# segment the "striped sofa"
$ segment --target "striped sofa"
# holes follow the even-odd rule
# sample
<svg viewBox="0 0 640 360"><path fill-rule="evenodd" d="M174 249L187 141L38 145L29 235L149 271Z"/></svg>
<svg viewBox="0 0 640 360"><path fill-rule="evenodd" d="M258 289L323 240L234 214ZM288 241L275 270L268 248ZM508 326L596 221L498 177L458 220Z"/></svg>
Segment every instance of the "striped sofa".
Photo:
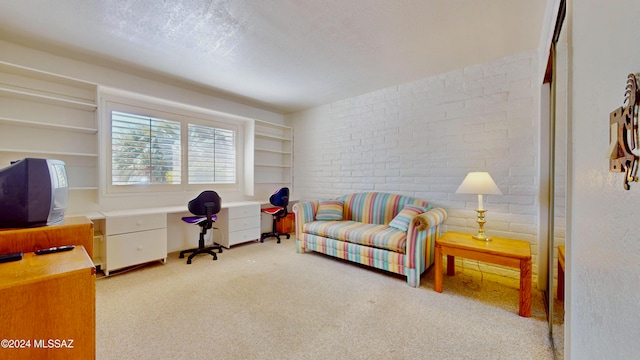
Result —
<svg viewBox="0 0 640 360"><path fill-rule="evenodd" d="M421 275L434 261L434 241L440 234L441 226L447 215L444 209L431 207L428 202L415 198L394 194L378 192L366 192L344 195L332 200L320 200L296 203L292 208L295 215L296 249L298 253L303 253L307 250L311 250L406 276L408 285L419 288Z"/></svg>

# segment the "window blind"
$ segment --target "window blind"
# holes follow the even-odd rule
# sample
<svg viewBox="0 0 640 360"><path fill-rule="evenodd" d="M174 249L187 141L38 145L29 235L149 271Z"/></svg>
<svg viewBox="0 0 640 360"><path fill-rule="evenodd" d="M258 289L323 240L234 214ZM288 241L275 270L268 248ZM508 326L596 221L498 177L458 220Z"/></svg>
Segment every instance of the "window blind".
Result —
<svg viewBox="0 0 640 360"><path fill-rule="evenodd" d="M188 174L189 184L231 184L236 182L236 135L235 131L207 126L192 124L188 124Z"/></svg>
<svg viewBox="0 0 640 360"><path fill-rule="evenodd" d="M132 114L112 110L111 115L112 161L112 185L166 184L181 184L181 135L180 122Z"/></svg>

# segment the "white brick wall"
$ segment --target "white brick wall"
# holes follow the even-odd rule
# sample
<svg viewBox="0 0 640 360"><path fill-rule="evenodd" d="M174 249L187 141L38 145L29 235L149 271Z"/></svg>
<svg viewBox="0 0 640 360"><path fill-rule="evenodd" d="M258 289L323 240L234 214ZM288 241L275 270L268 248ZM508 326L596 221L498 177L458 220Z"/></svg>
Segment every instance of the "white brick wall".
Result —
<svg viewBox="0 0 640 360"><path fill-rule="evenodd" d="M376 91L311 109L288 116L295 131L293 196L302 200L331 198L348 193L373 190L397 193L422 198L448 210L447 230L473 232L477 229L476 217L477 197L473 195L456 195L455 190L469 171L489 171L503 193L499 196L485 196L485 206L488 210L486 230L489 234L522 239L531 242L534 255L534 274L537 273L537 201L539 151L537 61L537 53L524 53L495 61ZM509 270L497 270L515 277Z"/></svg>

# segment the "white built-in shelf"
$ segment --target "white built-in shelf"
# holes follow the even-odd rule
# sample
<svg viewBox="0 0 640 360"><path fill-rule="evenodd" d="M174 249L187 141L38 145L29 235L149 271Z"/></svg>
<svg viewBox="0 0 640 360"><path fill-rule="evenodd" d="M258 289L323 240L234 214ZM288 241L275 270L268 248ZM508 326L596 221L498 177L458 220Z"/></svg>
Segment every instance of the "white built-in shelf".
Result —
<svg viewBox="0 0 640 360"><path fill-rule="evenodd" d="M65 130L73 132L92 134L96 134L99 130L96 128L90 128L59 124L48 123L18 119L6 117L0 117L0 123L10 124L14 124L24 126L38 128L45 128L59 130Z"/></svg>
<svg viewBox="0 0 640 360"><path fill-rule="evenodd" d="M283 136L275 135L267 133L257 132L255 134L257 138L258 137L276 140L285 141L289 141L292 139L291 138Z"/></svg>
<svg viewBox="0 0 640 360"><path fill-rule="evenodd" d="M291 166L290 165L280 164L272 164L256 163L255 166L266 167L283 168L291 168Z"/></svg>
<svg viewBox="0 0 640 360"><path fill-rule="evenodd" d="M79 88L91 91L96 88L97 84L62 75L36 69L3 61L0 61L0 72L10 73L19 76L27 78L31 78L63 85L71 86L75 88Z"/></svg>
<svg viewBox="0 0 640 360"><path fill-rule="evenodd" d="M255 148L255 151L258 152L277 153L275 154L289 155L293 153L291 151L287 151L275 150L263 148Z"/></svg>
<svg viewBox="0 0 640 360"><path fill-rule="evenodd" d="M87 102L75 100L68 98L37 93L32 91L20 90L0 85L0 96L11 97L38 102L64 106L77 109L89 111L95 111L98 105L94 102Z"/></svg>
<svg viewBox="0 0 640 360"><path fill-rule="evenodd" d="M98 157L98 154L94 153L83 153L67 152L49 151L45 151L26 149L12 149L0 148L0 152L7 152L27 154L42 155L55 155L64 156L87 157Z"/></svg>

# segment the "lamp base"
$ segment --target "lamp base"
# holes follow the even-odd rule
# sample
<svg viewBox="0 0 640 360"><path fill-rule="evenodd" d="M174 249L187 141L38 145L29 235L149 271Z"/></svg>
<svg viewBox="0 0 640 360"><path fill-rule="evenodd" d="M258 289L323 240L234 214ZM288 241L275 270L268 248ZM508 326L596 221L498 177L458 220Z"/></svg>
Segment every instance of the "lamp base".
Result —
<svg viewBox="0 0 640 360"><path fill-rule="evenodd" d="M491 240L491 238L487 236L486 235L483 227L486 222L485 217L485 215L486 209L477 209L478 216L477 217L477 222L479 226L478 233L471 238L475 238L474 239L487 242Z"/></svg>
<svg viewBox="0 0 640 360"><path fill-rule="evenodd" d="M479 233L477 234L472 236L473 239L484 241L491 241L491 238L487 236L483 233Z"/></svg>

